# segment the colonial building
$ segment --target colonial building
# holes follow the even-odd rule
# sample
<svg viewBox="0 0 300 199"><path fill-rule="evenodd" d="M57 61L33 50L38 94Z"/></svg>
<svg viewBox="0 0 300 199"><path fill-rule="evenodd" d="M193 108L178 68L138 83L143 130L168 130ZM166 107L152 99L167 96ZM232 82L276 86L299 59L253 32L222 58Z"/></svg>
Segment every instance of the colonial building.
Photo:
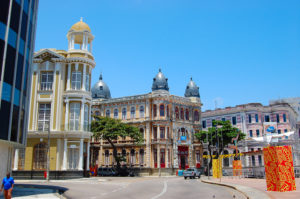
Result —
<svg viewBox="0 0 300 199"><path fill-rule="evenodd" d="M117 98L111 98L109 87L105 84L101 74L99 82L94 85L92 91L93 103L92 110L93 114L119 119L126 123L133 125L139 128L144 137L144 143L135 146L129 138L122 138L114 141L118 149L118 153L126 158L126 162L122 162L130 167L141 168L185 168L195 166L200 166L201 161L202 147L194 138L194 133L201 128L201 104L199 92L199 88L191 78L186 88L185 97L174 96L169 93L168 80L160 70L153 80L152 92L147 94ZM114 165L114 159L112 153L112 148L109 143L104 140L97 140L93 139L91 146L91 164L100 167L110 167Z"/></svg>
<svg viewBox="0 0 300 199"><path fill-rule="evenodd" d="M88 25L81 20L72 26L67 34L68 42L68 51L52 49L42 49L34 54L33 62L33 66L31 70L32 86L30 97L30 101L27 145L25 155L25 164L16 169L28 171L35 170L33 171L45 170L47 166L47 156L48 130L50 134L50 170L55 171L79 171L81 173L88 168L89 162L89 147L91 134L90 130L92 98L90 85L91 79L91 73L95 65L94 58L92 54L92 42L94 38Z"/></svg>
<svg viewBox="0 0 300 199"><path fill-rule="evenodd" d="M263 166L263 157L262 150L265 145L253 140L254 137L261 137L265 135L267 127L271 124L276 130L275 134L280 134L285 132L296 131L296 124L297 114L293 108L287 103L275 103L268 106L264 106L259 103L250 103L248 104L238 105L234 107L227 107L223 109L212 110L208 110L202 113L202 124L203 130L206 130L210 127L212 127L212 121L217 120L229 120L233 126L238 128L247 135L244 141L239 142L239 151L248 154L242 157L242 162L244 167L254 167ZM293 147L294 165L300 165L300 152L297 147L297 133L288 137L279 138L276 144L281 145L291 144ZM233 157L223 159L223 167L231 167L233 158ZM224 150L224 154L232 154L234 151L228 148ZM204 151L204 155L208 154L207 148Z"/></svg>

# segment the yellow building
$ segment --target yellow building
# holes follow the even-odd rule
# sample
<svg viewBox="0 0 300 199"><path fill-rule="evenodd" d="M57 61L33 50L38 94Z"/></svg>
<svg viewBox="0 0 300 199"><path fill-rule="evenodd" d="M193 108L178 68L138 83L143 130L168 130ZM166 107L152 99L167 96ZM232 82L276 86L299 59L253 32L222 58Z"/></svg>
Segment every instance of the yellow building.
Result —
<svg viewBox="0 0 300 199"><path fill-rule="evenodd" d="M145 141L140 145L133 144L130 138L122 138L114 141L119 153L126 157L126 162L121 163L129 167L138 168L137 170L142 175L157 175L159 170L163 176L174 173L178 169L183 169L189 167L199 167L202 161L201 155L202 153L202 145L194 138L194 134L197 130L201 130L201 104L199 92L199 88L191 78L187 86L184 97L176 96L169 93L168 81L160 70L153 80L152 92L146 94L117 98L111 98L110 89L103 80L102 75L100 76L100 80L93 86L92 91L93 102L92 109L93 114L119 119L126 123L133 125L139 128L144 137ZM113 167L115 163L113 156L113 151L111 145L104 140L97 140L93 139L91 146L91 165L101 167Z"/></svg>
<svg viewBox="0 0 300 199"><path fill-rule="evenodd" d="M50 170L55 171L71 171L80 175L89 168L89 149L91 134L90 130L92 98L91 97L91 73L95 65L94 58L92 54L92 42L94 38L88 25L81 20L72 26L67 34L68 44L68 51L52 49L42 49L34 54L33 63L33 67L31 70L32 80L31 85L30 100L27 145L25 153L15 153L24 157L16 158L16 160L25 158L24 165L19 167L18 170L31 171L36 171L45 170L47 166L47 145L48 129L50 132Z"/></svg>

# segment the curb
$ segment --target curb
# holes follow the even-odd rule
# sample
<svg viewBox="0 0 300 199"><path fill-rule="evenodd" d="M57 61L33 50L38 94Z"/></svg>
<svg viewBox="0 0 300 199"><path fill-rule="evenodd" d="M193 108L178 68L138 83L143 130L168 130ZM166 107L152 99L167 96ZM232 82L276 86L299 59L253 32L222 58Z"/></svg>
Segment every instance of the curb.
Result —
<svg viewBox="0 0 300 199"><path fill-rule="evenodd" d="M215 182L208 180L201 179L200 178L201 182L211 184L222 186L228 187L236 190L241 193L248 199L258 199L256 198L265 199L271 199L268 195L261 191L253 188L251 187L244 186L231 184L216 182ZM241 190L242 189L244 190Z"/></svg>

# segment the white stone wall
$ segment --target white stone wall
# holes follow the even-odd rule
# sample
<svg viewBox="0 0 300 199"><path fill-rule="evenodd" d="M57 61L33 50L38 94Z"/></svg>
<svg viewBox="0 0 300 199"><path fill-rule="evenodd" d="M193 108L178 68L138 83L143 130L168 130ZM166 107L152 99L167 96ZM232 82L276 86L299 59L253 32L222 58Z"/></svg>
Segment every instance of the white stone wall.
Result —
<svg viewBox="0 0 300 199"><path fill-rule="evenodd" d="M8 170L9 170L10 172L11 168L7 168L11 166L11 148L8 144L1 142L0 143L0 177L1 181L5 176Z"/></svg>

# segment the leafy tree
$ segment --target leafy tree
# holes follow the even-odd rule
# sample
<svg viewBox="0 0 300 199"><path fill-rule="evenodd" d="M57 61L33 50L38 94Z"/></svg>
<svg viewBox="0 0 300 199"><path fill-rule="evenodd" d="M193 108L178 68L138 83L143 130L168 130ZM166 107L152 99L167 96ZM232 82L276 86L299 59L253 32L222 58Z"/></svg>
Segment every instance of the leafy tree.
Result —
<svg viewBox="0 0 300 199"><path fill-rule="evenodd" d="M237 142L244 139L246 135L243 133L237 128L232 126L230 122L231 121L213 121L213 127L209 128L208 127L208 131L200 131L196 133L195 132L195 137L203 143L208 143L208 145L209 157L213 157L212 156L213 151L216 152L216 156L213 158L218 159L219 155L223 154L224 148L224 147L228 147L229 144L234 144L233 141L237 138L236 142ZM209 166L212 168L212 158L210 158Z"/></svg>
<svg viewBox="0 0 300 199"><path fill-rule="evenodd" d="M122 174L122 173L127 172L122 170L120 162L125 160L125 156L124 158L123 155L118 155L116 146L114 143L118 138L123 137L129 137L132 139L133 143L140 144L143 140L143 136L137 127L135 127L125 123L123 123L119 120L107 117L94 116L93 115L94 119L91 124L91 131L93 132L93 136L97 139L101 139L105 140L109 142L113 149L113 155L115 160L117 164L116 168L118 172Z"/></svg>

